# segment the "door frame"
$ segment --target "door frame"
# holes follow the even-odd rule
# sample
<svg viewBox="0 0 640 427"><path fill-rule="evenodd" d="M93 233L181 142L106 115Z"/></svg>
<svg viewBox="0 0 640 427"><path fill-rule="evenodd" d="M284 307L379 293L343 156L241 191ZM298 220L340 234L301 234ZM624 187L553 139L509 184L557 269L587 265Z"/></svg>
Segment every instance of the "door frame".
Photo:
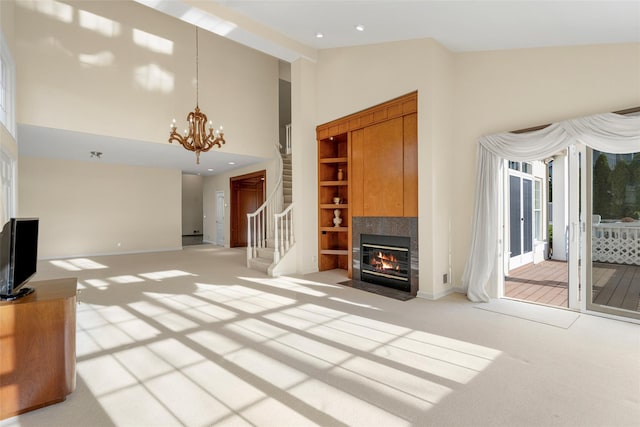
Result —
<svg viewBox="0 0 640 427"><path fill-rule="evenodd" d="M261 197L257 207L264 203L266 196L266 170L262 170L230 178L230 237L229 235L230 248L241 246L238 234L247 230L238 230L243 221L240 215L246 218L246 215L252 212L241 212L237 202L240 192L241 185L259 185L261 182Z"/></svg>
<svg viewBox="0 0 640 427"><path fill-rule="evenodd" d="M507 234L508 240L505 235L505 245L508 244L507 271L534 262L535 241L534 237L533 214L533 204L535 176L526 172L522 171L522 164L531 162L516 162L520 164L519 169L513 169L509 167L509 161L506 162L507 173L504 192L506 196L505 201L506 206L505 219L505 231ZM519 229L520 235L520 253L515 256L511 256L512 249L511 246L511 234L512 230L511 215L511 177L518 177L520 189L519 193L520 199L519 203L521 220ZM525 179L531 182L531 198L530 202L531 208L531 237L531 250L528 252L522 252L524 244L524 208L525 206L523 194L523 184Z"/></svg>
<svg viewBox="0 0 640 427"><path fill-rule="evenodd" d="M582 249L581 253L583 262L580 271L581 282L586 285L580 288L580 311L584 313L604 317L635 323L640 323L640 313L593 303L592 301L593 297L592 268L593 263L592 256L592 223L593 207L592 203L593 191L593 149L581 146L577 149L582 150L583 154L584 163L587 167L583 167L581 191L583 203L583 211L585 214L581 223Z"/></svg>

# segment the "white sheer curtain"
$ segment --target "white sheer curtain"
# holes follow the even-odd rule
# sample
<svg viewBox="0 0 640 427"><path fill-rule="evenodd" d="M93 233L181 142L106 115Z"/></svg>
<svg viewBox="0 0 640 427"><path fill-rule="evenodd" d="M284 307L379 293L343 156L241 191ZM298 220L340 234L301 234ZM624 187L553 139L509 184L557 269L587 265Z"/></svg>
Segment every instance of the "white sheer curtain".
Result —
<svg viewBox="0 0 640 427"><path fill-rule="evenodd" d="M488 291L488 282L494 273L497 265L499 233L498 229L499 205L499 185L505 159L516 161L531 161L550 157L579 142L596 150L613 153L623 153L640 152L640 116L624 116L612 113L607 113L555 123L541 130L521 134L505 133L482 137L479 142L476 192L470 253L462 279L462 284L467 293L467 298L474 302L489 301L491 297L497 297L493 291Z"/></svg>

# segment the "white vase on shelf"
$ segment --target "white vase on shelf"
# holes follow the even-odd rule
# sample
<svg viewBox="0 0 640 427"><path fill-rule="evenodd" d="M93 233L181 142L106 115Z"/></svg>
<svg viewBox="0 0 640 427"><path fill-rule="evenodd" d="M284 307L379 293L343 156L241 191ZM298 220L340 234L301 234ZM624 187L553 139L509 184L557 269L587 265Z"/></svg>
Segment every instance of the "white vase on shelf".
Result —
<svg viewBox="0 0 640 427"><path fill-rule="evenodd" d="M340 216L341 213L339 209L335 209L334 212L334 217L333 219L334 227L340 227L341 223L342 223L342 219Z"/></svg>

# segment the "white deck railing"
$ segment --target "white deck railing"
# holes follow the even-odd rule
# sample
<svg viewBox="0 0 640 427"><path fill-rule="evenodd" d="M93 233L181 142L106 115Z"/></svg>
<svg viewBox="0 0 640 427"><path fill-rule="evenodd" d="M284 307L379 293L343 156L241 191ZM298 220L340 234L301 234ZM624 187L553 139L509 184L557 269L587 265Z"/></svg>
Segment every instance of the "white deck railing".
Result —
<svg viewBox="0 0 640 427"><path fill-rule="evenodd" d="M592 226L592 260L596 262L603 262L610 263L640 265L640 223L602 223Z"/></svg>

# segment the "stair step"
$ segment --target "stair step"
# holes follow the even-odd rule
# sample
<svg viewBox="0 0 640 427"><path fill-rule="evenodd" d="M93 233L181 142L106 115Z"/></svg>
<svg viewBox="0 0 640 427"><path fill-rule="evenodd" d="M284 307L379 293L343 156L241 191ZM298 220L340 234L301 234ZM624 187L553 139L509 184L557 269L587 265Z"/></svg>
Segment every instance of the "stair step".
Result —
<svg viewBox="0 0 640 427"><path fill-rule="evenodd" d="M273 259L261 258L254 258L249 260L249 267L252 269L266 273L268 272L268 268L272 265Z"/></svg>
<svg viewBox="0 0 640 427"><path fill-rule="evenodd" d="M267 247L265 248L258 248L256 252L257 252L257 257L260 258L270 259L273 260L273 255L275 251L274 247L275 249L274 241L269 241L273 239L267 239Z"/></svg>

